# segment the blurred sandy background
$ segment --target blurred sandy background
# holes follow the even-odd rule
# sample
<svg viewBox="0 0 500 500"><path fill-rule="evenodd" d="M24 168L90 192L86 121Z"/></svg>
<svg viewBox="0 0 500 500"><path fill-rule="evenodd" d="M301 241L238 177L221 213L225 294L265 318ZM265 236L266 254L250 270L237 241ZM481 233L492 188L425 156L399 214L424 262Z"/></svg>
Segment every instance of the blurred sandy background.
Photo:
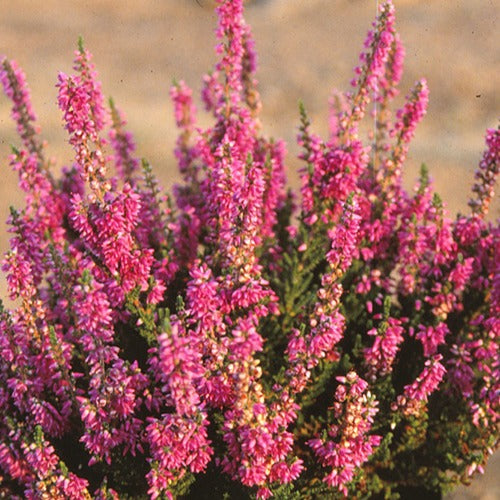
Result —
<svg viewBox="0 0 500 500"><path fill-rule="evenodd" d="M26 72L42 131L49 144L49 153L57 158L59 167L72 161L56 102L55 84L58 70L71 71L72 58L79 34L84 37L86 47L93 53L106 96L111 96L126 113L137 143L139 155L150 159L162 184L168 188L177 178L172 152L176 135L168 91L173 78L186 80L198 98L202 74L211 68L215 59L213 50L215 19L212 0L38 0L0 0L0 53L16 59ZM467 210L467 201L475 169L483 152L485 128L497 126L500 106L500 43L498 19L500 0L396 0L397 28L402 37L407 54L401 94L405 95L416 80L424 75L428 80L431 92L429 111L412 145L405 173L406 186L412 185L422 162L428 165L436 186L452 213ZM332 88L347 89L364 38L376 11L376 0L254 0L248 3L246 17L253 29L259 57L258 77L263 105L262 121L265 134L284 138L288 144L291 182L296 182L297 148L294 143L298 124L298 100L302 99L312 118L314 131L325 135L327 128L327 101ZM7 161L10 144L18 144L7 98L0 98L0 221L0 253L7 248L5 219L10 205L20 206L21 199ZM475 481L471 488L454 493L453 499L500 499L500 486L495 476L500 460L496 455L497 467L490 467L485 479ZM498 196L492 207L492 219L500 215ZM5 279L0 278L0 296L5 294Z"/></svg>

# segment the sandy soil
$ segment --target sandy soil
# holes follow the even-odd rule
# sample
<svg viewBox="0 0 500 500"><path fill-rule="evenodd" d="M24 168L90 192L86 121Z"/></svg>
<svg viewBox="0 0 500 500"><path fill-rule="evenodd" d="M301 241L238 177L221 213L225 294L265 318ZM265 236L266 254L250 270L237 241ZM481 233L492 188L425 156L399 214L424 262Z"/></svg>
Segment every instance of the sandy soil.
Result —
<svg viewBox="0 0 500 500"><path fill-rule="evenodd" d="M56 104L55 82L58 70L70 72L72 56L79 34L84 37L86 46L93 52L105 91L126 112L137 141L139 154L151 160L162 183L168 188L176 179L176 169L172 154L176 134L168 92L172 78L185 79L198 96L202 74L212 67L215 23L211 0L145 0L141 1L85 0L0 0L0 53L16 59L26 71L44 135L49 143L49 153L58 158L58 166L71 162L71 155ZM406 94L414 81L425 75L432 93L428 114L418 131L406 166L405 179L408 186L413 183L421 163L428 165L437 187L452 213L465 210L474 172L483 150L485 128L498 125L500 74L498 23L500 0L396 0L398 28L407 51L405 76L401 86L402 95ZM346 89L367 29L375 14L375 0L252 0L247 7L247 18L253 28L260 60L259 78L263 106L262 121L265 133L275 137L283 137L289 144L290 181L296 183L297 149L294 143L298 122L298 100L302 100L309 111L315 131L325 135L327 127L326 103L332 88ZM9 118L9 102L0 98L0 152L2 175L0 185L0 220L6 220L9 205L20 205L21 200L6 158L11 144L17 144L14 127ZM495 476L499 461L497 456L496 465L484 482L478 479L466 493L457 493L454 498L500 499L500 486ZM0 232L0 253L6 249L6 227L2 224ZM500 215L498 196L491 211L494 218ZM0 295L5 294L5 279L0 279Z"/></svg>

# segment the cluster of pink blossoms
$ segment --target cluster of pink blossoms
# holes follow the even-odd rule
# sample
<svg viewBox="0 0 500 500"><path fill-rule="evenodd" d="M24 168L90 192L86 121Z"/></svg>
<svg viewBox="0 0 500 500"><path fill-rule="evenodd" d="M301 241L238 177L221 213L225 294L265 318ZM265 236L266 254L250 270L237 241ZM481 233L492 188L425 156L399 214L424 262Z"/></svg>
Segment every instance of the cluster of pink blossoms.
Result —
<svg viewBox="0 0 500 500"><path fill-rule="evenodd" d="M427 108L429 93L425 79L417 82L401 108L392 115L390 105L401 79L404 49L395 29L394 5L386 0L366 40L350 93L335 93L331 101L330 135L326 141L313 133L304 107L298 140L303 150L300 197L286 191L284 143L261 135L254 44L243 16L243 0L218 0L217 66L204 80L201 100L215 122L205 131L198 127L192 93L184 82L176 82L170 92L179 133L175 151L182 179L170 197L162 193L147 161L140 162L124 116L112 101L107 109L90 53L80 43L75 55L74 75L58 75L59 108L76 157L56 178L45 150L22 71L7 58L0 61L0 81L9 100L22 144L9 158L25 196L25 208L10 212L11 248L3 260L12 305L0 309L0 495L16 498L90 499L199 497L209 491L221 497L298 498L403 493L425 481L435 492L481 468L486 456L496 447L499 407L500 229L486 219L500 160L500 130L490 128L474 185L471 213L450 220L424 169L413 194L402 188L401 173L412 137ZM362 118L375 115L375 129L367 141L360 131ZM461 449L456 462L448 458Z"/></svg>
<svg viewBox="0 0 500 500"><path fill-rule="evenodd" d="M368 384L355 373L351 371L344 377L336 377L339 384L335 392L335 401L332 407L332 416L335 422L330 425L327 432L330 439L324 440L317 438L313 439L308 442L323 466L332 468L331 472L325 477L325 481L328 485L338 489L347 496L348 492L346 485L352 480L358 469L368 458L381 441L382 437L378 435L369 434L372 426L374 417L378 411L377 402L367 390Z"/></svg>

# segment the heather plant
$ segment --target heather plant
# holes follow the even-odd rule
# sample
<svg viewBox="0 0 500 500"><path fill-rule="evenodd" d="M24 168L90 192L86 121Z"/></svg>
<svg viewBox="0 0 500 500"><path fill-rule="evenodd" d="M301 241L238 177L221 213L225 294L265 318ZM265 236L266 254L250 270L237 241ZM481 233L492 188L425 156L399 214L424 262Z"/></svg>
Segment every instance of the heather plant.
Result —
<svg viewBox="0 0 500 500"><path fill-rule="evenodd" d="M0 311L0 486L2 498L56 499L169 498L386 498L437 497L480 471L498 444L500 289L500 229L485 218L499 168L500 129L487 130L486 149L477 172L468 214L450 218L424 167L413 193L402 188L402 169L416 126L425 114L429 93L425 79L417 82L400 110L391 111L402 71L404 51L394 25L394 6L384 2L363 49L350 92L335 92L330 103L330 135L324 140L313 133L305 107L300 108L301 186L296 194L286 187L284 142L263 137L259 121L260 101L255 77L256 59L250 28L244 23L242 0L218 0L218 64L204 79L202 101L214 124L205 130L198 127L192 93L183 81L174 83L171 92L179 134L175 152L182 179L168 196L162 192L147 161L137 159L124 115L112 101L106 105L90 54L81 42L75 54L74 74L58 76L58 102L75 160L56 174L39 131L23 73L14 61L1 60L0 77L22 143L9 156L25 195L25 207L10 212L11 241L3 263L11 302ZM359 126L365 118L375 123L371 137L365 138Z"/></svg>

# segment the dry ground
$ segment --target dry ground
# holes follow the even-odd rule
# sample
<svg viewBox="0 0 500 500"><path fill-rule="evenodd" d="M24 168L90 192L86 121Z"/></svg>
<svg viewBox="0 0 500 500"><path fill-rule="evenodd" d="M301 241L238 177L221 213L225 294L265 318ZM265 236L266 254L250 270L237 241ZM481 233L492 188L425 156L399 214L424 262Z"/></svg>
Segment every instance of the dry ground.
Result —
<svg viewBox="0 0 500 500"><path fill-rule="evenodd" d="M171 79L184 79L198 93L202 74L212 66L215 22L211 0L43 0L0 0L0 53L16 59L26 71L44 135L48 141L50 154L57 157L59 166L72 161L56 103L55 81L59 70L70 71L72 56L79 34L84 37L86 46L93 52L106 95L110 95L127 114L138 144L138 154L151 160L162 183L168 188L177 177L172 152L176 134L168 92ZM485 128L498 126L500 76L498 22L500 0L396 0L397 25L407 50L405 77L401 86L403 96L417 78L425 76L429 82L431 97L428 114L418 131L407 163L406 184L411 185L422 162L428 164L438 190L452 211L465 210L474 170L481 156ZM294 144L298 121L297 101L303 100L312 117L314 130L324 135L327 121L326 104L331 88L346 89L364 37L375 12L375 0L254 0L248 3L247 16L256 38L260 64L258 76L263 103L262 123L266 134L286 139L289 146L290 180L296 183L297 149ZM0 220L6 220L9 205L21 203L7 162L8 146L17 142L6 99L0 99L0 153L2 173L0 184ZM500 491L495 471L499 472L498 455L485 480L477 480L466 493L457 493L454 498L499 499ZM0 231L0 252L6 249L6 227L2 225ZM493 218L499 217L499 199L493 205ZM0 295L5 294L5 281L0 279Z"/></svg>

